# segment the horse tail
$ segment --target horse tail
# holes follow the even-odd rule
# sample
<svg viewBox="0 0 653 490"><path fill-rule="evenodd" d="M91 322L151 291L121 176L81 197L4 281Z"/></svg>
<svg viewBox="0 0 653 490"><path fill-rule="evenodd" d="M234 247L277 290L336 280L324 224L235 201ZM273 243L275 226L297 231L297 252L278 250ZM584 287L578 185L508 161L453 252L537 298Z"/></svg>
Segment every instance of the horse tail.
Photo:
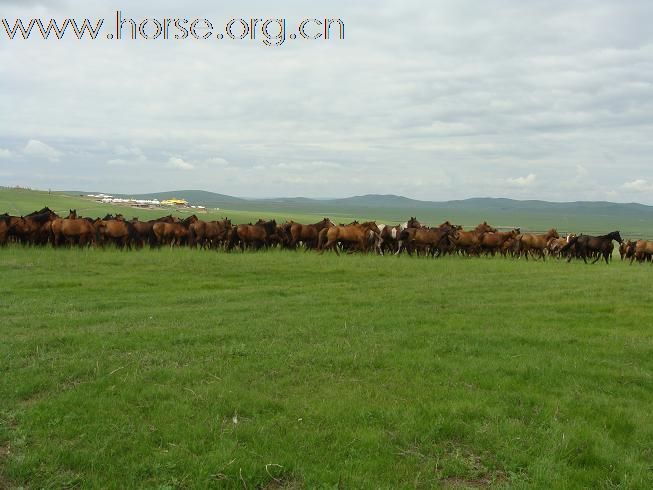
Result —
<svg viewBox="0 0 653 490"><path fill-rule="evenodd" d="M406 228L405 230L401 230L398 236L398 240L400 241L404 241L408 239L409 237L409 233Z"/></svg>
<svg viewBox="0 0 653 490"><path fill-rule="evenodd" d="M317 248L318 250L322 250L327 240L328 228L325 228L319 232L318 235Z"/></svg>
<svg viewBox="0 0 653 490"><path fill-rule="evenodd" d="M103 243L103 239L101 242L101 233L102 225L98 223L97 227L96 225L91 225L94 231L94 235L95 245Z"/></svg>
<svg viewBox="0 0 653 490"><path fill-rule="evenodd" d="M154 231L154 226L153 226L149 229L148 234L148 240L150 247L151 248L155 248L158 244L158 240L155 232Z"/></svg>
<svg viewBox="0 0 653 490"><path fill-rule="evenodd" d="M196 245L196 238L195 226L191 225L189 228L189 231L188 244L190 248L194 248Z"/></svg>
<svg viewBox="0 0 653 490"><path fill-rule="evenodd" d="M237 226L235 226L231 228L230 233L228 233L228 237L227 250L229 251L233 249L235 247L239 240L239 238L237 230Z"/></svg>
<svg viewBox="0 0 653 490"><path fill-rule="evenodd" d="M127 226L128 235L129 239L129 242L135 245L138 245L139 241L139 234L136 229L133 223L125 221L125 223Z"/></svg>

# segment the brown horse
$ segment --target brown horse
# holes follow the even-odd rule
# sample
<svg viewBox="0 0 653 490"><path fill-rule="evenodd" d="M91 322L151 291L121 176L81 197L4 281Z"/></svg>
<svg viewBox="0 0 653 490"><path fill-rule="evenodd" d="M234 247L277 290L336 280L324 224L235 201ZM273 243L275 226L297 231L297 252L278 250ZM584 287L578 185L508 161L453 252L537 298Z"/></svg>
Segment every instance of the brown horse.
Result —
<svg viewBox="0 0 653 490"><path fill-rule="evenodd" d="M267 221L259 220L255 225L249 224L238 225L235 229L235 233L232 233L231 239L229 245L229 250L239 242L242 252L248 247L257 250L263 247L269 246L271 241L276 237L276 229L277 227L276 220Z"/></svg>
<svg viewBox="0 0 653 490"><path fill-rule="evenodd" d="M58 218L58 215L46 207L38 211L29 214L23 217L9 217L8 222L8 234L13 235L20 243L31 245L44 245L48 242L51 232L51 227L52 221Z"/></svg>
<svg viewBox="0 0 653 490"><path fill-rule="evenodd" d="M77 244L81 246L94 244L96 240L96 230L92 222L86 219L78 218L75 210L70 210L68 218L62 219L55 219L52 223L51 227L52 237L52 243L54 247L60 245L64 242L69 245Z"/></svg>
<svg viewBox="0 0 653 490"><path fill-rule="evenodd" d="M199 220L189 226L189 245L192 247L197 247L198 242L201 249L208 248L217 248L227 240L227 235L232 226L231 221L227 218L220 221L211 221L207 222Z"/></svg>
<svg viewBox="0 0 653 490"><path fill-rule="evenodd" d="M520 256L523 255L528 260L529 253L534 257L536 253L544 262L545 258L545 252L547 249L547 245L551 239L556 239L560 237L556 229L551 229L545 234L523 234L519 237L517 239L519 243L519 250Z"/></svg>
<svg viewBox="0 0 653 490"><path fill-rule="evenodd" d="M631 240L627 240L622 242L619 246L619 251L621 260L633 258L636 250L636 241Z"/></svg>
<svg viewBox="0 0 653 490"><path fill-rule="evenodd" d="M9 235L9 223L11 217L7 214L3 214L5 215L0 215L0 246L3 246L7 244Z"/></svg>
<svg viewBox="0 0 653 490"><path fill-rule="evenodd" d="M649 260L653 257L653 241L642 240L638 240L633 246L633 242L629 241L630 244L629 249L631 252L630 256L631 260L630 263L636 260L640 263Z"/></svg>
<svg viewBox="0 0 653 490"><path fill-rule="evenodd" d="M402 230L399 235L398 246L395 256L405 250L410 256L415 249L419 257L419 253L429 254L434 257L446 254L451 248L451 234L462 228L447 221L435 228L430 228L423 226L415 228L412 227Z"/></svg>
<svg viewBox="0 0 653 490"><path fill-rule="evenodd" d="M151 247L157 246L157 239L153 232L153 227L155 223L172 223L179 222L178 218L169 215L164 217L144 222L135 217L131 220L132 227L133 225L134 236L132 240L137 249L144 247L146 243L149 243Z"/></svg>
<svg viewBox="0 0 653 490"><path fill-rule="evenodd" d="M158 220L152 220L145 222L140 221L135 217L130 221L134 231L134 245L136 248L140 248L144 247L147 242L151 239L152 230L153 224Z"/></svg>
<svg viewBox="0 0 653 490"><path fill-rule="evenodd" d="M326 231L326 244L320 247L322 251L332 249L339 255L337 247L338 243L342 243L364 252L368 251L370 245L380 248L380 236L379 229L375 222L368 222L360 224L330 227Z"/></svg>
<svg viewBox="0 0 653 490"><path fill-rule="evenodd" d="M552 238L548 240L546 248L550 256L555 257L561 257L562 253L562 249L565 247L568 242L568 237L560 237L558 238Z"/></svg>
<svg viewBox="0 0 653 490"><path fill-rule="evenodd" d="M190 248L197 248L198 242L201 249L205 248L205 234L207 222L198 219L197 221L189 225L189 233L188 242Z"/></svg>
<svg viewBox="0 0 653 490"><path fill-rule="evenodd" d="M516 228L508 232L488 232L483 234L480 238L480 245L482 251L493 256L502 250L503 246L507 241L515 239L520 233L520 229Z"/></svg>
<svg viewBox="0 0 653 490"><path fill-rule="evenodd" d="M470 231L459 230L454 233L451 240L458 250L468 254L473 254L478 255L481 249L481 242L482 238L485 233L496 233L497 229L489 225L484 220L484 222L476 226L476 228Z"/></svg>
<svg viewBox="0 0 653 490"><path fill-rule="evenodd" d="M184 245L187 241L189 236L189 228L192 224L197 222L198 218L194 215L193 215L181 221L175 218L159 221L153 224L152 229L154 244L158 246L167 245L171 247Z"/></svg>
<svg viewBox="0 0 653 490"><path fill-rule="evenodd" d="M97 241L103 246L106 241L112 242L122 249L126 248L131 250L132 242L136 243L137 235L133 223L124 221L124 219L104 219L102 220L98 220L95 224L97 235Z"/></svg>
<svg viewBox="0 0 653 490"><path fill-rule="evenodd" d="M301 241L307 249L317 248L319 235L321 230L335 226L335 225L329 218L325 218L317 223L306 225L291 221L288 228L290 236L289 248L296 249L298 245Z"/></svg>
<svg viewBox="0 0 653 490"><path fill-rule="evenodd" d="M418 221L416 217L410 217L410 219L403 223L397 226L388 228L385 224L379 227L381 236L383 243L382 247L386 249L392 249L396 255L400 254L404 249L408 250L410 247L410 241L412 238L416 229L422 228L422 224Z"/></svg>
<svg viewBox="0 0 653 490"><path fill-rule="evenodd" d="M416 229L410 240L411 247L408 247L407 250L410 256L412 249L416 249L419 257L420 251L424 253L424 255L430 254L432 257L440 253L442 241L448 240L450 230L446 230L438 228L423 228L425 227Z"/></svg>

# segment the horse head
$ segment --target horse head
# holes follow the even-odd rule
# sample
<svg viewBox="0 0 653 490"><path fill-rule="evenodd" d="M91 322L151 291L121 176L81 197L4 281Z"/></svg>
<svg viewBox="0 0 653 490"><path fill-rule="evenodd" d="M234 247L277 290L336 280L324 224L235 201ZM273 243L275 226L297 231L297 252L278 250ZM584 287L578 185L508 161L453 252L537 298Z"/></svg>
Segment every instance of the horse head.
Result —
<svg viewBox="0 0 653 490"><path fill-rule="evenodd" d="M406 227L409 228L421 228L422 226L420 222L418 221L416 217L411 217L406 223Z"/></svg>
<svg viewBox="0 0 653 490"><path fill-rule="evenodd" d="M552 238L560 238L560 237L556 229L551 229L546 233L545 238L548 240Z"/></svg>
<svg viewBox="0 0 653 490"><path fill-rule="evenodd" d="M491 226L485 221L484 222L480 224L476 227L474 231L478 233L486 233L490 232L494 233L497 232L497 229Z"/></svg>

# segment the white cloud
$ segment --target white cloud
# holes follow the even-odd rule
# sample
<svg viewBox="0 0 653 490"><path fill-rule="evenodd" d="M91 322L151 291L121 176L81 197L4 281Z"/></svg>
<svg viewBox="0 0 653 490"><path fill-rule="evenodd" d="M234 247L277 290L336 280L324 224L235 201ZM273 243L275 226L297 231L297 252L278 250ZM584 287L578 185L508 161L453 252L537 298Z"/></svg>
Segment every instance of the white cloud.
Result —
<svg viewBox="0 0 653 490"><path fill-rule="evenodd" d="M171 157L168 161L168 167L172 168L184 170L194 170L195 166L179 157Z"/></svg>
<svg viewBox="0 0 653 490"><path fill-rule="evenodd" d="M136 147L130 147L123 145L119 145L114 148L114 152L118 157L107 160L107 165L112 166L131 166L136 167L147 163L148 159L141 149Z"/></svg>
<svg viewBox="0 0 653 490"><path fill-rule="evenodd" d="M280 169L295 170L309 170L311 171L319 169L339 169L343 166L337 163L322 161L314 161L310 162L292 162L288 163L282 162L275 166Z"/></svg>
<svg viewBox="0 0 653 490"><path fill-rule="evenodd" d="M129 147L122 145L118 145L114 150L117 155L124 159L133 160L145 161L147 159L139 147Z"/></svg>
<svg viewBox="0 0 653 490"><path fill-rule="evenodd" d="M138 162L136 162L132 160L118 159L111 159L107 161L107 165L114 166L128 166L133 165Z"/></svg>
<svg viewBox="0 0 653 490"><path fill-rule="evenodd" d="M210 158L205 162L209 165L224 167L228 166L229 162L225 159L220 157L212 157L214 158Z"/></svg>
<svg viewBox="0 0 653 490"><path fill-rule="evenodd" d="M637 179L632 181L624 183L621 187L626 190L630 191L641 192L646 192L653 191L653 185L648 182L647 180L643 179Z"/></svg>
<svg viewBox="0 0 653 490"><path fill-rule="evenodd" d="M576 177L578 178L582 178L588 176L589 172L585 166L581 165L576 165Z"/></svg>
<svg viewBox="0 0 653 490"><path fill-rule="evenodd" d="M506 181L509 185L521 187L528 187L533 185L536 181L537 176L531 173L525 177L508 178Z"/></svg>
<svg viewBox="0 0 653 490"><path fill-rule="evenodd" d="M4 159L8 158L12 156L12 152L10 150L6 149L0 148L0 159Z"/></svg>
<svg viewBox="0 0 653 490"><path fill-rule="evenodd" d="M54 148L38 140L30 139L24 148L23 153L28 156L37 159L44 159L53 162L59 161L61 153Z"/></svg>

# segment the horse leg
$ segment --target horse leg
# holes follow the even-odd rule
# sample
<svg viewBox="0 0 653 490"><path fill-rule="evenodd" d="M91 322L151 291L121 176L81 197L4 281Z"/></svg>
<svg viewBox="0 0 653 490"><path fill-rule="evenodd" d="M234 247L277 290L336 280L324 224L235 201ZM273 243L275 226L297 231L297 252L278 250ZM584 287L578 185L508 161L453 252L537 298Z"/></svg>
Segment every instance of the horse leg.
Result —
<svg viewBox="0 0 653 490"><path fill-rule="evenodd" d="M327 249L331 249L335 251L336 255L340 256L337 245L337 240L328 240L326 245L324 247L325 251Z"/></svg>

